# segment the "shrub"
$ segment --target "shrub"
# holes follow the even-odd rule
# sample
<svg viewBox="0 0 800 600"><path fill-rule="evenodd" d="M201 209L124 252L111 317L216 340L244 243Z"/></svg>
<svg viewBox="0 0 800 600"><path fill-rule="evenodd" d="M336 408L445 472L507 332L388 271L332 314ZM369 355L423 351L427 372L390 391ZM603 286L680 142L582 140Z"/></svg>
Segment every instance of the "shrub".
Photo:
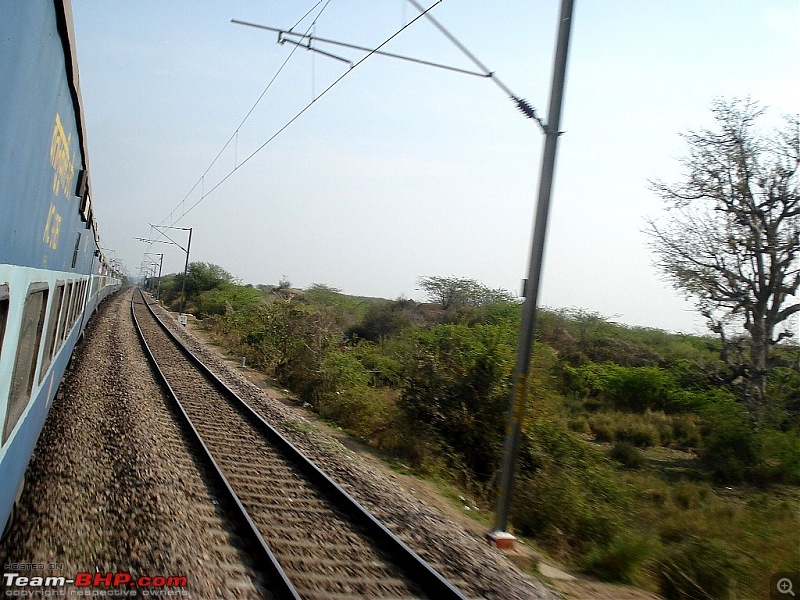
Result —
<svg viewBox="0 0 800 600"><path fill-rule="evenodd" d="M620 463L625 467L629 469L639 469L643 467L645 463L644 457L635 447L628 442L622 441L617 441L609 452L609 456Z"/></svg>
<svg viewBox="0 0 800 600"><path fill-rule="evenodd" d="M648 409L642 419L655 428L658 436L658 445L668 446L673 440L673 417L662 412L653 412Z"/></svg>
<svg viewBox="0 0 800 600"><path fill-rule="evenodd" d="M584 416L579 416L581 417L570 418L568 422L568 426L570 430L580 434L588 434L592 432L588 419Z"/></svg>
<svg viewBox="0 0 800 600"><path fill-rule="evenodd" d="M385 303L376 303L369 306L362 321L348 330L348 336L352 338L359 338L375 342L387 337L398 334L412 325L412 318L402 302Z"/></svg>
<svg viewBox="0 0 800 600"><path fill-rule="evenodd" d="M727 392L719 388L712 388L710 389L676 389L670 396L669 403L666 408L669 412L676 413L697 413L702 412L708 408L715 400L721 396L726 396Z"/></svg>
<svg viewBox="0 0 800 600"><path fill-rule="evenodd" d="M780 366L772 369L768 377L767 387L769 398L770 409L768 416L776 428L782 429L800 424L800 370L788 367ZM787 364L796 363L800 358L798 354L800 350L796 345L792 350L787 347L780 345L775 347L776 357L780 356Z"/></svg>
<svg viewBox="0 0 800 600"><path fill-rule="evenodd" d="M766 485L774 483L800 483L800 433L794 430L785 432L767 429L755 432L744 406L730 396L713 403L705 413L704 432L700 455L715 478L722 482L735 482L748 481L757 485Z"/></svg>
<svg viewBox="0 0 800 600"><path fill-rule="evenodd" d="M659 430L649 417L630 413L610 412L608 413L598 413L589 417L589 425L597 440L602 442L625 441L640 447L659 446L660 440Z"/></svg>
<svg viewBox="0 0 800 600"><path fill-rule="evenodd" d="M520 533L534 536L552 552L573 559L589 548L607 546L621 528L621 510L628 505L629 498L610 461L598 450L552 422L538 418L526 428L520 455L520 473L512 507L512 524Z"/></svg>
<svg viewBox="0 0 800 600"><path fill-rule="evenodd" d="M631 419L623 424L616 434L616 439L621 440L628 441L636 446L643 447L658 446L660 443L659 429L653 424L640 420Z"/></svg>
<svg viewBox="0 0 800 600"><path fill-rule="evenodd" d="M616 581L626 583L633 583L646 561L648 561L652 552L652 545L647 538L631 535L621 534L614 537L608 545L595 547L587 553L581 562L584 571L605 580Z"/></svg>
<svg viewBox="0 0 800 600"><path fill-rule="evenodd" d="M800 484L800 434L796 431L781 432L772 430L766 430L755 435L758 455L761 461L755 468L752 479L758 483L771 483Z"/></svg>
<svg viewBox="0 0 800 600"><path fill-rule="evenodd" d="M674 415L672 419L672 428L673 438L676 443L681 446L694 448L700 445L701 441L701 436L697 421L696 415L683 414L685 415Z"/></svg>
<svg viewBox="0 0 800 600"><path fill-rule="evenodd" d="M587 405L591 407L644 413L647 409L674 411L692 406L700 401L689 396L685 390L680 390L674 376L663 368L652 366L626 367L611 363L600 364L590 363L579 366L561 365L561 374L565 392L587 400Z"/></svg>
<svg viewBox="0 0 800 600"><path fill-rule="evenodd" d="M712 488L706 483L697 483L681 480L674 485L671 490L671 495L673 503L681 509L686 510L696 508L707 501L712 494Z"/></svg>
<svg viewBox="0 0 800 600"><path fill-rule="evenodd" d="M228 284L221 284L223 287L201 292L196 299L196 304L198 316L211 315L223 315L229 312L240 310L252 306L258 305L261 301L261 295L258 291L251 287Z"/></svg>
<svg viewBox="0 0 800 600"><path fill-rule="evenodd" d="M514 358L514 334L505 327L481 324L473 326L440 324L426 331L416 333L416 368L409 371L399 404L409 421L421 430L428 429L435 432L479 482L487 482L493 476L498 464L503 442L511 372Z"/></svg>
<svg viewBox="0 0 800 600"><path fill-rule="evenodd" d="M397 406L393 399L389 399L384 409L384 417L383 424L373 432L372 438L376 446L384 452L407 461L412 468L424 472L431 463L435 463L435 453L436 445L434 441L426 436L420 429L409 422L404 414ZM397 393L392 389L393 394Z"/></svg>
<svg viewBox="0 0 800 600"><path fill-rule="evenodd" d="M606 394L615 409L643 412L647 409L665 409L669 403L670 394L676 387L674 380L668 372L658 367L619 367L609 368L606 383Z"/></svg>
<svg viewBox="0 0 800 600"><path fill-rule="evenodd" d="M739 482L745 479L749 468L755 464L757 459L757 451L755 439L748 421L746 410L731 397L713 404L706 412L706 429L700 451L700 456L716 479L723 482Z"/></svg>
<svg viewBox="0 0 800 600"><path fill-rule="evenodd" d="M618 428L613 417L609 414L605 413L600 413L589 416L588 423L591 431L595 436L596 440L600 442L612 442L616 440L617 430Z"/></svg>
<svg viewBox="0 0 800 600"><path fill-rule="evenodd" d="M371 375L371 384L377 386L390 386L398 389L402 386L408 366L411 362L409 357L413 351L413 343L405 338L384 339L378 344L365 341L360 341L353 346L354 354Z"/></svg>
<svg viewBox="0 0 800 600"><path fill-rule="evenodd" d="M318 411L321 417L331 420L343 428L364 439L368 440L381 425L384 411L381 395L378 391L366 386L360 385L339 390L322 396L318 402Z"/></svg>
<svg viewBox="0 0 800 600"><path fill-rule="evenodd" d="M742 569L732 549L725 543L697 537L693 537L682 543L670 546L661 557L657 574L659 590L666 600L684 600L689 599L706 600L710 598L728 598L735 589L735 581L742 577Z"/></svg>
<svg viewBox="0 0 800 600"><path fill-rule="evenodd" d="M582 483L582 477L573 471L548 467L538 471L533 475L522 475L516 487L512 515L512 520L515 530L522 534L535 537L552 552L562 558L573 559L587 548L596 544L605 545L615 536L620 526L616 508L592 497Z"/></svg>

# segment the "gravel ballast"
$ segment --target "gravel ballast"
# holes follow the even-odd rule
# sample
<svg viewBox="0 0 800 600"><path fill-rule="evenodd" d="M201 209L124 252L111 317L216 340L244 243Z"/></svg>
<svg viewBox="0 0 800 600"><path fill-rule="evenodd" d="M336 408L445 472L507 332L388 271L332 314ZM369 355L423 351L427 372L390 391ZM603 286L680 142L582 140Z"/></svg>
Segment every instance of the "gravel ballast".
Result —
<svg viewBox="0 0 800 600"><path fill-rule="evenodd" d="M21 575L73 577L77 572L130 573L132 577L187 576L187 596L199 598L233 597L242 598L264 597L264 591L224 516L219 513L216 500L187 446L144 357L130 317L130 290L105 302L93 318L63 380L26 474L26 483L16 520L0 551L4 567L16 563L44 565L46 569L18 570Z"/></svg>

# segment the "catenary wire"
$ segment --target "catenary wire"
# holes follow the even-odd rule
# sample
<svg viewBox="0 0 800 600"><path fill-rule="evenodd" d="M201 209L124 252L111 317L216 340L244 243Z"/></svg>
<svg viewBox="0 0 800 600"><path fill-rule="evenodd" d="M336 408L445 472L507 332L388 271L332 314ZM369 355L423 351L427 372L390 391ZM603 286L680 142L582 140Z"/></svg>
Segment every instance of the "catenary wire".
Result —
<svg viewBox="0 0 800 600"><path fill-rule="evenodd" d="M340 82L356 68L405 30L428 13L432 9L444 0L438 0L427 9L423 9L421 13L381 43L378 47L371 51L361 59L354 63L352 67L346 71L326 88L315 98L304 107L294 116L282 126L260 146L244 159L232 170L224 177L212 187L199 199L178 217L174 222L178 222L190 212L233 175L236 171L247 163L258 153L275 139L311 107L315 103L323 97L336 85Z"/></svg>
<svg viewBox="0 0 800 600"><path fill-rule="evenodd" d="M205 177L216 163L232 141L236 140L238 145L238 133L242 127L250 117L292 57L297 48L295 46L273 76L239 124L200 177L185 196L159 224L162 225L169 220L172 216L204 180ZM320 17L329 5L331 0L327 1L306 30L306 35L310 32ZM319 6L325 0L319 0L316 4L299 19L292 28L293 29L299 25L307 16ZM171 225L175 225L183 215L171 221ZM201 197L206 196L205 192L201 192Z"/></svg>
<svg viewBox="0 0 800 600"><path fill-rule="evenodd" d="M296 27L314 10L321 4L323 0L319 0L316 5L315 5L304 14L292 27L290 31ZM319 17L325 9L330 0L329 0L325 7L320 11L320 14L315 17L314 21L307 31L307 33L316 22Z"/></svg>
<svg viewBox="0 0 800 600"><path fill-rule="evenodd" d="M524 115L534 120L538 123L542 130L546 132L546 126L542 119L537 116L534 108L525 100L515 94L467 48L432 15L427 12L416 0L408 0L420 13L424 14L429 21L452 43L476 65L486 76L491 78L498 87L506 93Z"/></svg>

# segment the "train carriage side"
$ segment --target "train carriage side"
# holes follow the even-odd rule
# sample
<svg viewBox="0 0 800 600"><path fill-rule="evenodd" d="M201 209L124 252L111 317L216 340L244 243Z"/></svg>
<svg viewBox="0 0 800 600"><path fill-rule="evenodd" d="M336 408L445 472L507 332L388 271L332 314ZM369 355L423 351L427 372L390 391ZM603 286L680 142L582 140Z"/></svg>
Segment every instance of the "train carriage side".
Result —
<svg viewBox="0 0 800 600"><path fill-rule="evenodd" d="M100 299L119 288L120 276L108 265L101 249L93 214L78 78L75 60L70 6L68 1L28 0L0 3L0 129L0 532L4 527L22 487L24 473L76 341Z"/></svg>

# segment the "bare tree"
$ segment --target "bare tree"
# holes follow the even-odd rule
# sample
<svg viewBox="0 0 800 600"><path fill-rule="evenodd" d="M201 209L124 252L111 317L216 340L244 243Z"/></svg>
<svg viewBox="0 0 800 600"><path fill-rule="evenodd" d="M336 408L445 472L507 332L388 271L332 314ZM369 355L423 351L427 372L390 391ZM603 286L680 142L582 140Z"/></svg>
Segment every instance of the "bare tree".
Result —
<svg viewBox="0 0 800 600"><path fill-rule="evenodd" d="M675 184L653 181L650 187L666 202L668 214L663 221L648 220L647 230L658 265L673 286L693 298L709 326L721 338L723 358L730 369L731 380L742 384L743 400L754 422L765 407L767 374L779 359L773 351L776 344L793 334L786 327L789 317L800 310L797 294L800 277L800 201L798 186L798 169L800 158L797 117L787 117L782 128L766 135L755 129L756 122L766 111L749 99L715 102L712 107L717 129L685 133L690 152L682 160L685 170L682 180Z"/></svg>

